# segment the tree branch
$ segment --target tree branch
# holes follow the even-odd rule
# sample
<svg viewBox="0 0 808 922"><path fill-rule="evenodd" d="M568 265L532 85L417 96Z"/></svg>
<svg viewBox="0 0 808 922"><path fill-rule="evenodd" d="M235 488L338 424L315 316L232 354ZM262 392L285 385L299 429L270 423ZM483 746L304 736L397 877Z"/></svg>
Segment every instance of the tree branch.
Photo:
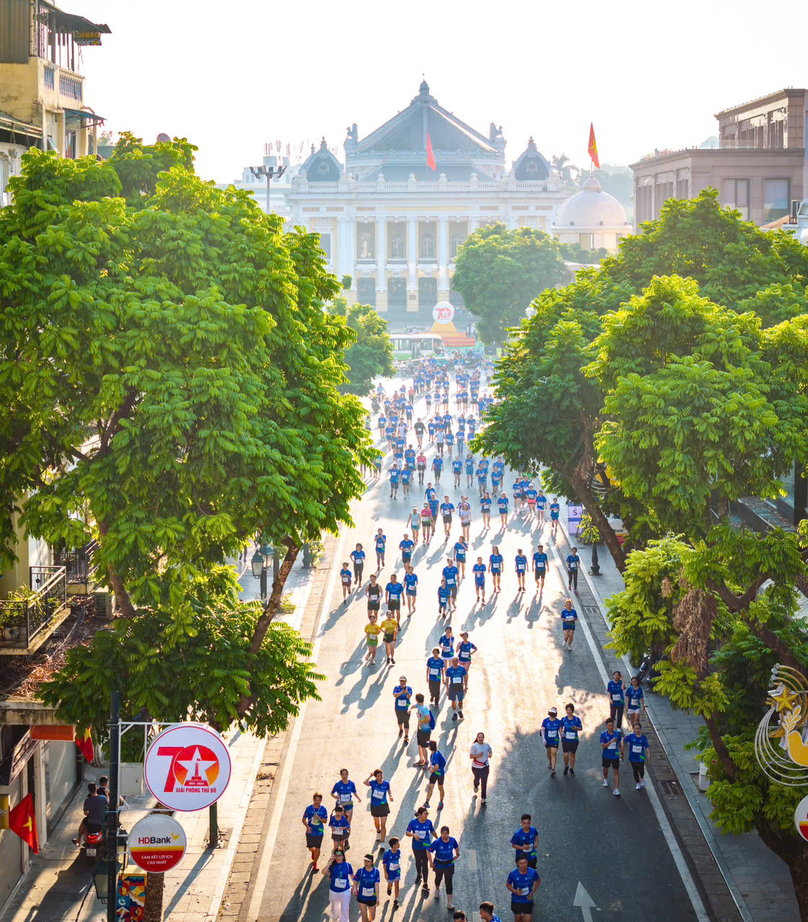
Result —
<svg viewBox="0 0 808 922"><path fill-rule="evenodd" d="M107 424L103 428L101 432L99 454L103 456L107 454L109 450L109 446L112 438L117 431L119 422L123 419L127 417L133 408L138 396L138 391L134 388L129 388L126 397L118 409L114 411Z"/></svg>
<svg viewBox="0 0 808 922"><path fill-rule="evenodd" d="M124 617L128 619L136 618L137 612L125 587L122 579L115 569L109 564L107 570L112 587L118 604ZM98 522L99 534L102 539L108 534L109 528L107 521ZM103 540L100 542L103 547Z"/></svg>
<svg viewBox="0 0 808 922"><path fill-rule="evenodd" d="M704 722L708 729L713 746L723 767L731 781L735 781L737 774L737 768L728 750L718 727L713 717L704 717Z"/></svg>

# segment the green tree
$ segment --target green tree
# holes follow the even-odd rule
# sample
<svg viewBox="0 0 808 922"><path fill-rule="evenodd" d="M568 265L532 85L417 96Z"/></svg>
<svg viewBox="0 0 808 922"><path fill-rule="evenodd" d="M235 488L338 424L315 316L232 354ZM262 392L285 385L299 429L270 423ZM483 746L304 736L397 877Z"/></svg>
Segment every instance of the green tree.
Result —
<svg viewBox="0 0 808 922"><path fill-rule="evenodd" d="M347 382L342 385L342 392L363 396L370 392L374 378L378 376L390 376L394 374L392 341L387 331L387 323L372 306L359 304L349 306L344 298L336 297L329 310L336 316L343 317L349 330L353 331L355 339L345 350L344 359L347 369Z"/></svg>
<svg viewBox="0 0 808 922"><path fill-rule="evenodd" d="M552 168L560 175L564 190L577 191L577 181L583 172L571 162L567 155L562 153L561 155L553 155L551 159Z"/></svg>
<svg viewBox="0 0 808 922"><path fill-rule="evenodd" d="M485 343L504 342L507 329L518 325L531 301L543 291L556 285L564 276L564 266L559 245L552 237L540 230L530 228L508 229L504 224L498 223L481 228L468 237L458 253L452 284L461 292L468 309L478 317L478 332Z"/></svg>
<svg viewBox="0 0 808 922"><path fill-rule="evenodd" d="M357 398L340 394L346 370L339 358L352 339L343 322L322 310L339 286L326 272L315 234L283 233L280 220L263 214L242 191L215 189L188 169L192 151L184 141L144 149L127 136L109 161L67 160L33 150L24 156L23 176L13 181L14 204L0 212L0 397L5 409L0 425L0 535L7 560L13 553L13 512L29 534L74 548L96 538L99 578L113 589L121 615L134 623L142 612L172 612L168 630L185 639L194 635L194 582L259 533L287 550L276 582L249 635L248 673L235 713L261 727L254 690L267 678L254 671L282 597L285 581L302 544L349 520L349 502L363 491L357 462L370 463L370 451ZM152 672L157 696L173 678L168 663ZM217 668L216 646L211 646L208 676Z"/></svg>

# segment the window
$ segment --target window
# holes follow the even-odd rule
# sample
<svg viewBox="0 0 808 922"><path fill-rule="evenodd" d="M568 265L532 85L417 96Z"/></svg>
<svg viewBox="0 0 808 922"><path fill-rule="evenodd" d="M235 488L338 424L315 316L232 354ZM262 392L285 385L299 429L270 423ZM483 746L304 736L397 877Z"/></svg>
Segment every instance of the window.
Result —
<svg viewBox="0 0 808 922"><path fill-rule="evenodd" d="M591 250L593 247L593 234L589 233L583 233L579 235L579 243L583 250Z"/></svg>
<svg viewBox="0 0 808 922"><path fill-rule="evenodd" d="M764 206L763 223L768 223L788 214L790 207L790 179L765 179L764 184Z"/></svg>
<svg viewBox="0 0 808 922"><path fill-rule="evenodd" d="M435 238L435 234L430 230L425 230L420 234L419 249L419 259L433 259L436 257Z"/></svg>
<svg viewBox="0 0 808 922"><path fill-rule="evenodd" d="M741 214L744 220L749 220L749 179L725 179L723 182L722 203L725 208L734 209L738 210Z"/></svg>
<svg viewBox="0 0 808 922"><path fill-rule="evenodd" d="M375 280L371 278L360 278L357 283L357 301L361 304L366 304L375 307L376 301L376 291Z"/></svg>
<svg viewBox="0 0 808 922"><path fill-rule="evenodd" d="M686 177L677 179L677 188L676 197L679 199L689 199L689 179Z"/></svg>
<svg viewBox="0 0 808 922"><path fill-rule="evenodd" d="M406 230L404 225L400 223L388 224L388 259L406 260Z"/></svg>
<svg viewBox="0 0 808 922"><path fill-rule="evenodd" d="M406 308L407 302L406 280L402 277L390 277L388 283L388 306L391 308Z"/></svg>
<svg viewBox="0 0 808 922"><path fill-rule="evenodd" d="M358 222L356 226L357 256L358 260L375 260L375 224L368 222Z"/></svg>
<svg viewBox="0 0 808 922"><path fill-rule="evenodd" d="M437 279L431 278L421 278L419 281L419 308L421 311L430 310L430 312L437 302Z"/></svg>
<svg viewBox="0 0 808 922"><path fill-rule="evenodd" d="M320 234L320 246L326 256L327 261L331 263L331 234L327 232Z"/></svg>
<svg viewBox="0 0 808 922"><path fill-rule="evenodd" d="M67 158L76 159L76 152L77 132L73 129L66 129L65 134L64 156Z"/></svg>

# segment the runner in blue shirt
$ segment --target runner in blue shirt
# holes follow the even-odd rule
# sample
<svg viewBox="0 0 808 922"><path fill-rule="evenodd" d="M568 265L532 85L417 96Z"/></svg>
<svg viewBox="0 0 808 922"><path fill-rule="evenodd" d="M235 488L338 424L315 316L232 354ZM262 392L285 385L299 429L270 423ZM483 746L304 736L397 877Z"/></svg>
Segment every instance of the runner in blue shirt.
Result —
<svg viewBox="0 0 808 922"><path fill-rule="evenodd" d="M528 507L528 519L533 519L536 509L537 496L538 494L531 482L523 493Z"/></svg>
<svg viewBox="0 0 808 922"><path fill-rule="evenodd" d="M441 651L440 647L435 647L432 652L432 656L427 660L426 667L426 677L430 695L430 702L439 705L440 692L443 681L443 672L446 666L446 662L441 657Z"/></svg>
<svg viewBox="0 0 808 922"><path fill-rule="evenodd" d="M495 493L500 490L500 488L502 481L502 473L495 468L491 471L491 479L492 489Z"/></svg>
<svg viewBox="0 0 808 922"><path fill-rule="evenodd" d="M531 922L533 911L533 897L540 883L540 878L536 869L529 867L527 858L520 856L517 861L517 868L511 871L508 876L506 886L511 895L511 908L514 915L514 922Z"/></svg>
<svg viewBox="0 0 808 922"><path fill-rule="evenodd" d="M428 875L429 866L428 849L435 832L434 827L428 816L428 808L420 807L416 812L415 818L409 822L406 831L406 836L413 839L413 857L415 861L417 875L416 884L422 883L422 889L425 894L429 894Z"/></svg>
<svg viewBox="0 0 808 922"><path fill-rule="evenodd" d="M615 796L620 796L619 788L620 772L620 757L623 752L623 744L621 731L615 728L613 719L609 718L606 722L606 730L601 734L600 739L602 750L603 786L608 788L608 772L610 767L613 771L615 786L613 792Z"/></svg>
<svg viewBox="0 0 808 922"><path fill-rule="evenodd" d="M441 649L441 656L447 666L454 656L454 646L455 640L451 626L447 626L443 634L439 639L438 644Z"/></svg>
<svg viewBox="0 0 808 922"><path fill-rule="evenodd" d="M408 467L413 468L415 467L415 463L416 453L415 449L410 446L409 445L405 451L405 461Z"/></svg>
<svg viewBox="0 0 808 922"><path fill-rule="evenodd" d="M402 497L406 499L410 494L410 486L412 479L413 472L411 468L406 467L401 470L400 474L402 489Z"/></svg>
<svg viewBox="0 0 808 922"><path fill-rule="evenodd" d="M329 890L331 917L336 918L347 919L349 911L351 894L351 880L353 876L353 868L345 859L344 851L337 847L328 863L322 870L322 874L330 878Z"/></svg>
<svg viewBox="0 0 808 922"><path fill-rule="evenodd" d="M432 467L436 481L439 483L441 479L441 475L443 463L441 456L437 456L433 458Z"/></svg>
<svg viewBox="0 0 808 922"><path fill-rule="evenodd" d="M460 489L461 485L461 479L463 468L463 461L458 457L452 463L452 467L454 478L454 485L456 489Z"/></svg>
<svg viewBox="0 0 808 922"><path fill-rule="evenodd" d="M454 544L454 561L460 570L461 578L465 579L465 565L468 546L464 538L462 537Z"/></svg>
<svg viewBox="0 0 808 922"><path fill-rule="evenodd" d="M565 708L566 713L562 720L562 747L564 762L564 775L570 774L575 775L574 769L579 739L579 733L582 729L581 719L574 714L575 709L573 704L569 703Z"/></svg>
<svg viewBox="0 0 808 922"><path fill-rule="evenodd" d="M378 420L378 426L379 434L383 435L387 424L387 420L384 414L380 414Z"/></svg>
<svg viewBox="0 0 808 922"><path fill-rule="evenodd" d="M411 562L412 554L415 543L410 537L409 533L404 533L403 539L399 544L399 549L401 550L402 558L402 564L405 566Z"/></svg>
<svg viewBox="0 0 808 922"><path fill-rule="evenodd" d="M565 649L571 651L578 615L573 607L571 599L567 599L561 612L561 616Z"/></svg>
<svg viewBox="0 0 808 922"><path fill-rule="evenodd" d="M455 721L459 718L463 719L463 703L467 689L468 677L467 669L460 665L458 657L454 656L451 661L451 665L445 670L445 681L448 699L452 702L452 720Z"/></svg>
<svg viewBox="0 0 808 922"><path fill-rule="evenodd" d="M369 922L375 918L375 910L378 900L378 894L380 879L380 872L374 865L374 855L366 854L363 858L363 866L356 871L353 878L355 883L357 901L360 907L363 922ZM370 908L374 912L369 912Z"/></svg>
<svg viewBox="0 0 808 922"><path fill-rule="evenodd" d="M545 518L545 511L547 499L541 488L540 488L537 495L536 502L538 521L541 526L544 522Z"/></svg>
<svg viewBox="0 0 808 922"><path fill-rule="evenodd" d="M465 460L465 471L467 479L467 487L471 487L473 485L473 481L475 469L475 463L473 455L469 454Z"/></svg>
<svg viewBox="0 0 808 922"><path fill-rule="evenodd" d="M352 577L348 562L344 562L340 571L340 575L343 592L343 605L346 601L351 591Z"/></svg>
<svg viewBox="0 0 808 922"><path fill-rule="evenodd" d="M537 550L533 555L534 577L535 575L536 586L539 593L543 592L544 584L548 566L548 556L544 551L544 546L539 544Z"/></svg>
<svg viewBox="0 0 808 922"><path fill-rule="evenodd" d="M515 569L518 581L518 591L523 592L525 591L525 578L528 560L520 547L515 558Z"/></svg>
<svg viewBox="0 0 808 922"><path fill-rule="evenodd" d="M465 432L463 428L460 428L456 436L456 440L457 452L458 458L462 458L464 450L465 440Z"/></svg>
<svg viewBox="0 0 808 922"><path fill-rule="evenodd" d="M531 814L525 812L521 818L521 826L513 835L510 842L511 846L514 850L514 858L516 862L521 856L527 860L528 866L535 869L537 865L537 853L538 831L532 824Z"/></svg>
<svg viewBox="0 0 808 922"><path fill-rule="evenodd" d="M350 822L345 812L341 806L337 804L332 812L329 822L329 827L331 828L332 842L335 849L340 848L347 852L350 847L349 841L350 831Z"/></svg>
<svg viewBox="0 0 808 922"><path fill-rule="evenodd" d="M386 535L384 534L382 529L379 528L374 538L377 562L377 573L383 568L385 563Z"/></svg>
<svg viewBox="0 0 808 922"><path fill-rule="evenodd" d="M503 528L508 526L508 512L509 504L507 495L503 490L497 500L499 512L501 516L501 524Z"/></svg>
<svg viewBox="0 0 808 922"><path fill-rule="evenodd" d="M444 788L446 759L437 749L437 744L434 740L430 740L428 749L430 750L429 763L430 775L426 799L423 806L428 808L433 791L436 783L438 787L440 800L437 809L440 811L443 807L445 792Z"/></svg>
<svg viewBox="0 0 808 922"><path fill-rule="evenodd" d="M541 726L541 732L545 747L548 759L548 767L552 777L556 776L556 763L560 738L562 723L557 716L557 708L551 707L548 712L548 717L543 720Z"/></svg>
<svg viewBox="0 0 808 922"><path fill-rule="evenodd" d="M361 801L354 782L350 780L348 770L344 768L340 770L340 780L335 783L331 791L331 795L334 799L337 805L341 806L349 823L352 821L353 801L354 796L359 803Z"/></svg>
<svg viewBox="0 0 808 922"><path fill-rule="evenodd" d="M634 724L632 733L625 737L625 744L628 750L628 755L634 776L636 790L643 790L645 786L644 776L645 772L645 764L650 756L650 749L647 737L643 734L641 724L639 720Z"/></svg>
<svg viewBox="0 0 808 922"><path fill-rule="evenodd" d="M644 710L644 694L638 678L632 677L630 686L626 689L627 709L627 715L628 721L630 728L640 717L641 711Z"/></svg>
<svg viewBox="0 0 808 922"><path fill-rule="evenodd" d="M385 588L387 605L389 611L395 613L396 621L400 623L401 598L403 594L404 588L403 584L398 582L395 573L391 575L390 580Z"/></svg>
<svg viewBox="0 0 808 922"><path fill-rule="evenodd" d="M457 840L451 836L449 827L444 825L440 831L440 836L433 841L429 848L430 856L430 863L435 873L436 899L439 893L441 882L445 882L447 898L447 907L450 911L454 909L453 898L453 876L455 868L455 862L459 856L459 846Z"/></svg>
<svg viewBox="0 0 808 922"><path fill-rule="evenodd" d="M389 782L384 779L384 775L382 769L375 769L363 783L370 788L370 808L377 834L377 841L384 843L386 836L386 827L387 817L390 813L389 802L394 801ZM410 709L409 698L407 698L406 712L407 716L407 726L409 726L409 715ZM400 698L396 698L396 711L398 715Z"/></svg>
<svg viewBox="0 0 808 922"><path fill-rule="evenodd" d="M446 538L449 538L450 534L454 509L454 504L450 502L448 494L444 499L444 501L440 506L440 511L442 516Z"/></svg>
<svg viewBox="0 0 808 922"><path fill-rule="evenodd" d="M477 561L472 568L474 575L476 594L476 598L478 602L485 603L485 574L487 569L482 558L478 556Z"/></svg>
<svg viewBox="0 0 808 922"><path fill-rule="evenodd" d="M520 514L522 510L523 500L523 491L520 474L518 475L513 484L512 491L514 503L514 512Z"/></svg>
<svg viewBox="0 0 808 922"><path fill-rule="evenodd" d="M450 606L453 612L456 608L456 602L458 583L459 570L454 564L453 560L450 556L447 560L447 564L443 569L442 574L447 586L449 590Z"/></svg>
<svg viewBox="0 0 808 922"><path fill-rule="evenodd" d="M482 497L485 491L487 480L487 470L484 466L482 460L477 467L477 479L479 491L479 495Z"/></svg>
<svg viewBox="0 0 808 922"><path fill-rule="evenodd" d="M436 426L433 420L429 419L427 424L428 438L428 443L433 443L434 441L436 430ZM429 403L430 399L428 395L427 400L427 409L431 408Z"/></svg>
<svg viewBox="0 0 808 922"><path fill-rule="evenodd" d="M302 822L306 830L306 848L310 851L314 871L318 870L317 862L321 852L324 830L324 824L328 819L328 812L322 804L322 794L314 793L311 804L304 811Z"/></svg>
<svg viewBox="0 0 808 922"><path fill-rule="evenodd" d="M498 546L494 545L492 549L492 553L489 558L490 571L492 575L493 589L494 592L501 591L501 578L503 563L503 559Z"/></svg>
<svg viewBox="0 0 808 922"><path fill-rule="evenodd" d="M450 460L453 456L453 449L455 438L453 433L451 429L447 428L445 435L445 442L448 453Z"/></svg>
<svg viewBox="0 0 808 922"><path fill-rule="evenodd" d="M560 505L558 502L557 497L554 497L552 502L549 507L551 522L551 534L554 539L557 535L560 513Z"/></svg>
<svg viewBox="0 0 808 922"><path fill-rule="evenodd" d="M405 588L405 593L408 610L408 617L411 616L415 608L417 592L418 577L415 573L412 565L408 563L403 580Z"/></svg>
<svg viewBox="0 0 808 922"><path fill-rule="evenodd" d="M450 591L445 578L442 578L437 592L438 596L439 612L438 611L439 616L445 618L447 613L448 606L450 598Z"/></svg>
<svg viewBox="0 0 808 922"><path fill-rule="evenodd" d="M366 555L361 544L357 543L355 550L351 552L350 557L353 562L354 575L355 583L354 582L355 587L359 586L362 578L364 562Z"/></svg>
<svg viewBox="0 0 808 922"><path fill-rule="evenodd" d="M461 632L461 641L457 646L457 650L459 665L466 670L467 675L470 671L473 654L477 652L477 648L475 644L469 640L469 636L468 632Z"/></svg>
<svg viewBox="0 0 808 922"><path fill-rule="evenodd" d="M494 913L494 904L489 901L483 901L479 906L481 922L501 922L500 917Z"/></svg>
<svg viewBox="0 0 808 922"><path fill-rule="evenodd" d="M577 553L577 548L573 547L570 554L567 556L566 561L569 581L568 590L572 590L577 594L578 575L580 563L580 558Z"/></svg>
<svg viewBox="0 0 808 922"><path fill-rule="evenodd" d="M387 896L394 895L393 908L395 909L399 908L399 900L401 873L401 861L400 842L397 837L391 837L389 841L389 848L384 854L382 858L382 862L385 872L385 877L387 884Z"/></svg>
<svg viewBox="0 0 808 922"><path fill-rule="evenodd" d="M623 679L621 671L614 671L612 681L607 683L607 693L609 694L610 706L610 716L614 719L616 727L621 728L622 724L625 701L625 695Z"/></svg>

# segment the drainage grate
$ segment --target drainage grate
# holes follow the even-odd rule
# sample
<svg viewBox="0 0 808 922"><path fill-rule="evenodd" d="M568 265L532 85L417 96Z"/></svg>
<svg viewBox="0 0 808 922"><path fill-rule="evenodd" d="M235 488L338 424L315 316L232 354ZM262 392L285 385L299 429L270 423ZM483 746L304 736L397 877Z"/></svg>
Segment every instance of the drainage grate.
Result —
<svg viewBox="0 0 808 922"><path fill-rule="evenodd" d="M583 610L586 614L595 615L599 614L600 610L597 606L591 605L585 605L581 606Z"/></svg>
<svg viewBox="0 0 808 922"><path fill-rule="evenodd" d="M671 796L680 796L682 793L680 786L676 780L664 780L659 782L664 794Z"/></svg>

